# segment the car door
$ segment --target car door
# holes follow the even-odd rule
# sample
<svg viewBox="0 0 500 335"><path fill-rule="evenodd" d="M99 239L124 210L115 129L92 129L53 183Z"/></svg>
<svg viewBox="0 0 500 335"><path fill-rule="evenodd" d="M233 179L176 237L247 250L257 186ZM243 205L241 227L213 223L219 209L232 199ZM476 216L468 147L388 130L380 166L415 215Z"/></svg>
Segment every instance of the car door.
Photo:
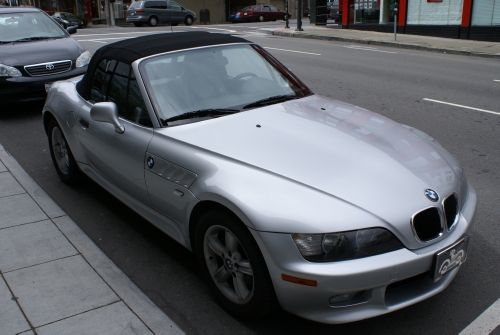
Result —
<svg viewBox="0 0 500 335"><path fill-rule="evenodd" d="M274 20L273 15L269 6L265 5L263 5L262 8L262 13L261 13L264 17L266 21L269 20Z"/></svg>
<svg viewBox="0 0 500 335"><path fill-rule="evenodd" d="M283 15L277 8L273 6L269 6L273 20L279 20L283 19Z"/></svg>
<svg viewBox="0 0 500 335"><path fill-rule="evenodd" d="M173 1L169 1L169 10L171 17L171 22L176 23L180 23L184 21L185 17L185 11L184 11L182 6L177 3Z"/></svg>
<svg viewBox="0 0 500 335"><path fill-rule="evenodd" d="M144 180L144 163L147 147L153 135L153 128L133 71L129 65L112 59L103 59L96 69L92 80L91 99L86 107L81 110L78 119L79 123L77 129L78 134L81 145L92 167L115 185L132 196L146 204L151 204ZM94 121L90 116L91 104L104 101L110 101L116 103L119 113L119 120L126 130L122 133L117 133L114 126L108 123Z"/></svg>

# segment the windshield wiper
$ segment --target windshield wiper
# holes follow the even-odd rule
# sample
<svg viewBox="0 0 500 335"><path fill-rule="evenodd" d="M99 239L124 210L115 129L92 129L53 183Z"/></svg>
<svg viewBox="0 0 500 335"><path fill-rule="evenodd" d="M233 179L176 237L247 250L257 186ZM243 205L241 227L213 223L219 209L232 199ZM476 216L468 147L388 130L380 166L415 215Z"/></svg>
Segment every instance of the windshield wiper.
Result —
<svg viewBox="0 0 500 335"><path fill-rule="evenodd" d="M236 113L241 111L238 109L205 109L201 110L193 111L181 114L162 121L165 122L170 122L187 119L194 118L209 116L217 116Z"/></svg>
<svg viewBox="0 0 500 335"><path fill-rule="evenodd" d="M278 96L274 96L260 100L257 101L244 106L243 109L258 107L264 106L276 103L283 102L289 100L297 99L298 97L295 95L276 95Z"/></svg>
<svg viewBox="0 0 500 335"><path fill-rule="evenodd" d="M9 41L14 43L19 42L26 42L38 40L42 40L51 39L55 37L27 37L29 38L24 38L16 40L11 41Z"/></svg>

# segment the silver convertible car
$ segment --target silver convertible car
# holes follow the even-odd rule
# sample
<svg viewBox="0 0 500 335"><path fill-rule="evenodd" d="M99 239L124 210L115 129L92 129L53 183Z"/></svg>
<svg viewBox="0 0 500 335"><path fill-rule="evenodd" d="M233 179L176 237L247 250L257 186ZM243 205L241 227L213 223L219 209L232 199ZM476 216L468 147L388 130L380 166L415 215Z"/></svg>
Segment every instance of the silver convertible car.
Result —
<svg viewBox="0 0 500 335"><path fill-rule="evenodd" d="M275 58L258 45L238 37L222 34L194 32L152 35L125 40L102 47L94 55L84 76L54 83L50 88L43 111L43 120L55 169L65 183L79 181L81 172L88 176L142 216L195 254L206 280L219 304L234 315L251 318L266 315L278 307L305 318L325 323L345 323L372 317L400 309L428 298L444 290L451 282L466 259L469 236L476 206L476 195L457 160L425 133L362 108L316 95Z"/></svg>

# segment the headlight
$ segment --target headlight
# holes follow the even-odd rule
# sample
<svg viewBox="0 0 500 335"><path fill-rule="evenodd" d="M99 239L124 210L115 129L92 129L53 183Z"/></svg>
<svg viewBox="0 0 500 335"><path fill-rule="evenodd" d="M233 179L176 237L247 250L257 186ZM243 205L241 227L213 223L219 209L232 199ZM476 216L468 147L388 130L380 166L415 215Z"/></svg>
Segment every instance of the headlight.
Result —
<svg viewBox="0 0 500 335"><path fill-rule="evenodd" d="M393 234L386 230L381 228L370 228L361 230L324 234L292 234L292 238L303 257L307 260L313 262L330 262L350 260L372 256L397 250L403 248L402 244Z"/></svg>
<svg viewBox="0 0 500 335"><path fill-rule="evenodd" d="M17 69L13 67L0 64L0 77L18 77L22 76L22 73Z"/></svg>
<svg viewBox="0 0 500 335"><path fill-rule="evenodd" d="M92 56L91 56L90 52L86 51L85 51L77 58L76 63L76 67L79 68L89 64L90 60Z"/></svg>

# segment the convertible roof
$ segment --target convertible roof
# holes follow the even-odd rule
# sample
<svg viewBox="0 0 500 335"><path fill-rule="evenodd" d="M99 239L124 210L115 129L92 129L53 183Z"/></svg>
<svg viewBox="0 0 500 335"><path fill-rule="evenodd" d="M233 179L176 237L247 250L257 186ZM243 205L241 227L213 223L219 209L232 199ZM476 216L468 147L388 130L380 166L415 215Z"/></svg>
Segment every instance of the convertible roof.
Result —
<svg viewBox="0 0 500 335"><path fill-rule="evenodd" d="M82 79L77 85L77 89L80 95L86 99L90 99L90 90L92 77L98 64L103 59L114 59L130 64L138 59L157 54L178 50L207 46L234 43L247 43L250 41L227 34L200 32L183 32L181 33L169 33L155 34L128 39L113 43L102 47L96 51L91 60L86 73Z"/></svg>

